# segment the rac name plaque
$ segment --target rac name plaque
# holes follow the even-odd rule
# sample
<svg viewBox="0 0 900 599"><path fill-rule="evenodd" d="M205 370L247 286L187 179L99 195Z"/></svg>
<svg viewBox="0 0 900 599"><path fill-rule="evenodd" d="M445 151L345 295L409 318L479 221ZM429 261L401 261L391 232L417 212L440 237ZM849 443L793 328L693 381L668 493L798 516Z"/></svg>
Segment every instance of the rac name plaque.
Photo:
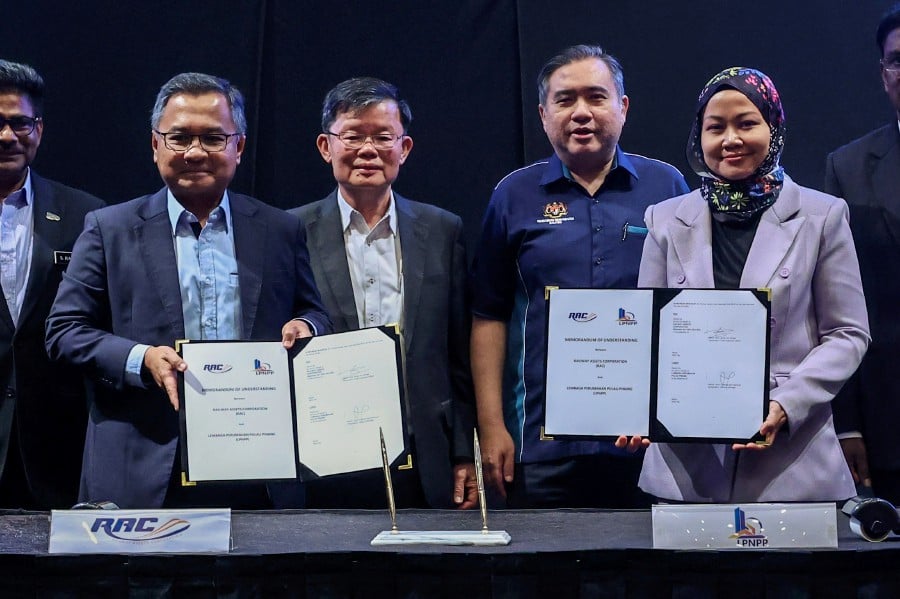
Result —
<svg viewBox="0 0 900 599"><path fill-rule="evenodd" d="M231 509L136 510L122 509L118 510L52 510L48 553L53 554L83 554L94 553L117 554L170 553L228 553L231 546Z"/></svg>

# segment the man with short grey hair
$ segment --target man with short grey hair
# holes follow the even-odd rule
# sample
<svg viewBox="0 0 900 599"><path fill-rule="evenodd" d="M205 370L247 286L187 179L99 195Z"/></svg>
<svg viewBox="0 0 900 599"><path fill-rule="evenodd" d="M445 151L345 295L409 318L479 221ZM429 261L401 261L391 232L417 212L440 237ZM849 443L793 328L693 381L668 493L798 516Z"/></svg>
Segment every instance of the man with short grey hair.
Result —
<svg viewBox="0 0 900 599"><path fill-rule="evenodd" d="M174 76L159 92L151 120L153 159L166 186L156 193L89 214L47 323L47 349L52 357L82 369L96 385L96 398L90 410L80 493L82 501L112 501L123 508L182 507L264 508L272 505L263 485L181 485L176 373L189 369L172 347L177 339L281 339L287 348L298 338L330 332L331 324L321 304L311 270L301 221L256 199L227 190L244 151L246 126L242 95L226 80L196 72Z"/></svg>
<svg viewBox="0 0 900 599"><path fill-rule="evenodd" d="M477 503L472 447L474 420L474 401L468 355L470 320L466 290L467 270L461 218L437 207L409 200L393 190L393 185L414 144L407 132L413 115L394 85L376 78L360 77L344 81L329 91L323 104L322 129L316 141L322 158L330 165L338 187L324 199L291 211L300 215L306 227L313 270L325 304L337 332L396 323L400 326L403 343L412 467L393 473L394 493L399 507L471 508ZM379 508L385 505L383 474L371 471L309 482L307 495L309 507Z"/></svg>

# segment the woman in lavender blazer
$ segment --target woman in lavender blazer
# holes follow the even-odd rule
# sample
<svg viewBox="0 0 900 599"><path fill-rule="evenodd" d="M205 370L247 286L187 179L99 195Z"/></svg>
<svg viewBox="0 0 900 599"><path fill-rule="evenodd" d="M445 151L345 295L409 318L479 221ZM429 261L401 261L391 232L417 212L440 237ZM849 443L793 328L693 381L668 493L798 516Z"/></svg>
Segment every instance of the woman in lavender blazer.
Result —
<svg viewBox="0 0 900 599"><path fill-rule="evenodd" d="M639 484L643 490L661 499L694 502L836 501L854 495L854 485L834 431L830 402L861 361L870 340L867 317L857 259L848 223L848 210L844 200L800 186L787 177L779 163L784 140L784 116L777 90L766 75L753 69L734 67L717 74L702 90L688 147L688 159L702 180L701 189L648 208L645 219L649 232L643 251L638 286L684 288L770 288L772 292L769 414L759 429L771 444L652 444L648 447Z"/></svg>

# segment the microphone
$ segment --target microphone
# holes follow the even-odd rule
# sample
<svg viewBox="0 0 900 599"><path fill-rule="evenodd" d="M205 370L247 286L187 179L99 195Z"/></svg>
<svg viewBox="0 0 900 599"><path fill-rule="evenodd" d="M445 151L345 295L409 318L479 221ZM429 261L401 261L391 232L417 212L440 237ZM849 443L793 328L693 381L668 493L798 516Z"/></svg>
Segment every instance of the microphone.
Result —
<svg viewBox="0 0 900 599"><path fill-rule="evenodd" d="M93 502L79 502L72 507L73 510L115 510L120 509L118 505L111 501L97 501Z"/></svg>
<svg viewBox="0 0 900 599"><path fill-rule="evenodd" d="M883 499L875 497L866 498L857 496L850 499L843 505L842 512L850 516L850 527L852 532L870 542L880 542L886 539L891 531L900 535L900 515L894 506L889 502Z"/></svg>

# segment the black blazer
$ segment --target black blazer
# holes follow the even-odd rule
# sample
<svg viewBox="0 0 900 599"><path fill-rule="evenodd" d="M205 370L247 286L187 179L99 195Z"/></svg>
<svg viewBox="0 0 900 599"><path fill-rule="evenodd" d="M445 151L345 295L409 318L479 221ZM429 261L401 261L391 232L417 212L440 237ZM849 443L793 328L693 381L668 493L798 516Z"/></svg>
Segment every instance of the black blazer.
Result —
<svg viewBox="0 0 900 599"><path fill-rule="evenodd" d="M100 199L86 193L40 177L31 171L34 228L32 258L25 296L17 328L13 323L5 301L0 302L0 383L4 397L0 402L0 470L5 467L11 432L16 431L30 492L42 508L69 508L76 502L87 415L87 401L83 379L77 369L50 362L44 347L44 326L65 267L65 260L82 228L86 213L104 205ZM17 425L13 429L13 405Z"/></svg>
<svg viewBox="0 0 900 599"><path fill-rule="evenodd" d="M900 435L897 431L900 420L900 389L897 382L897 369L900 362L900 130L896 121L840 148L827 157L825 191L844 198L850 208L850 223L858 256L868 311L872 342L859 369L832 402L837 433L855 430L863 433L871 467L881 469L900 469Z"/></svg>
<svg viewBox="0 0 900 599"><path fill-rule="evenodd" d="M411 201L394 192L401 248L404 291L404 324L408 401L416 449L413 466L418 472L427 500L432 507L452 507L452 466L454 459L471 460L475 415L469 356L470 315L467 290L467 267L461 220L458 216L431 205ZM312 267L324 304L337 332L360 329L352 288L336 191L325 198L289 211L299 215L305 224Z"/></svg>

